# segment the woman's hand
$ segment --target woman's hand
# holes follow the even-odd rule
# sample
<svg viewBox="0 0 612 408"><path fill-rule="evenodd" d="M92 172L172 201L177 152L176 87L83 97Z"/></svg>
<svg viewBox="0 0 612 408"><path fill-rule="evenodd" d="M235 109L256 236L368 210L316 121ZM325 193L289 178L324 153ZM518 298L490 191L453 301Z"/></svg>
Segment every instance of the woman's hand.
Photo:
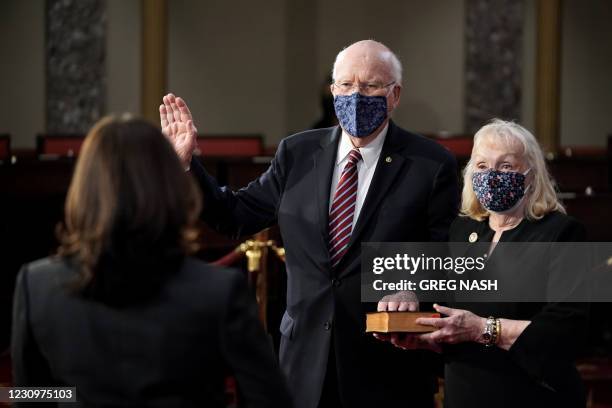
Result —
<svg viewBox="0 0 612 408"><path fill-rule="evenodd" d="M435 327L439 330L421 335L421 340L428 342L453 344L464 342L480 342L483 333L486 325L486 319L466 310L450 308L434 304L434 309L438 312L449 317L437 318L417 318L416 323Z"/></svg>
<svg viewBox="0 0 612 408"><path fill-rule="evenodd" d="M448 317L440 318L418 318L415 323L437 327L436 331L420 335L399 333L385 334L373 334L378 340L390 342L397 347L404 349L427 349L441 353L440 343L454 344L464 342L476 342L481 343L486 324L486 319L466 310L450 308L434 304L434 310ZM509 350L516 340L532 321L528 321L505 319L500 319L501 325L503 329L496 345L503 350Z"/></svg>

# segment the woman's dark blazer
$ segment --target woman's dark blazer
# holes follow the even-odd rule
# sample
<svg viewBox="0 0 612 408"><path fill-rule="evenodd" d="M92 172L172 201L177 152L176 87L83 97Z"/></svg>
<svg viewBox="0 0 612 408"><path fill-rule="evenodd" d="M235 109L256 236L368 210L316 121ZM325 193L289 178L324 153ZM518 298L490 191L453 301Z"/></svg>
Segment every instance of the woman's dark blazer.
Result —
<svg viewBox="0 0 612 408"><path fill-rule="evenodd" d="M256 306L239 271L214 267L192 258L186 258L181 269L166 282L158 296L145 303L123 308L115 308L71 294L64 287L75 278L75 270L62 260L49 258L24 266L18 275L15 292L12 343L15 386L76 386L80 406L111 407L224 407L224 374L229 371L235 375L239 389L248 407L289 407L290 400L271 345L258 320Z"/></svg>
<svg viewBox="0 0 612 408"><path fill-rule="evenodd" d="M585 407L585 397L583 386L574 364L574 359L579 350L586 335L587 327L588 305L580 303L455 303L450 306L472 311L480 316L532 321L507 352L497 347L488 348L476 343L464 343L446 347L445 384L446 406L451 408L508 407ZM586 234L582 225L572 218L558 212L553 212L536 221L523 220L517 227L502 234L500 242L573 242L584 241ZM478 221L465 217L460 217L451 225L450 240L454 242L468 242L470 235L475 232L478 236L478 241L490 242L495 232L489 228L488 220ZM535 273L545 273L545 271L531 271Z"/></svg>

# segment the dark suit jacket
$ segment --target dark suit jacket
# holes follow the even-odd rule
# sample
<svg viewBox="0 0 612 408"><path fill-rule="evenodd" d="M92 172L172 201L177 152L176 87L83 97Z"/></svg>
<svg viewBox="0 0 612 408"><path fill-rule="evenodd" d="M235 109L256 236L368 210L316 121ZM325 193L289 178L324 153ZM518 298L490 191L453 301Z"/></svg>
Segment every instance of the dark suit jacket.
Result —
<svg viewBox="0 0 612 408"><path fill-rule="evenodd" d="M280 361L294 395L296 407L311 408L316 407L321 394L330 347L335 354L340 395L346 407L397 406L413 407L430 405L434 388L433 363L426 351L404 352L365 334L365 312L375 309L375 305L360 303L360 242L447 240L449 227L456 214L458 198L456 164L452 155L435 142L403 130L391 122L375 173L351 238L348 251L336 269L331 271L328 247L328 212L331 179L341 132L339 127L305 131L282 140L268 170L256 180L237 192L219 186L195 159L191 168L204 194L203 220L218 230L236 237L251 234L278 223L286 250L287 284L287 309L281 323Z"/></svg>
<svg viewBox="0 0 612 408"><path fill-rule="evenodd" d="M15 386L51 385L75 386L83 407L224 407L224 375L227 369L234 371L239 387L250 407L289 407L289 395L270 344L258 320L256 307L239 272L212 267L192 258L186 258L180 271L166 282L159 295L147 303L119 309L69 294L64 288L66 283L75 278L75 270L67 263L57 259L46 259L24 266L18 276L15 293L12 350Z"/></svg>
<svg viewBox="0 0 612 408"><path fill-rule="evenodd" d="M585 396L583 386L573 361L585 341L587 330L588 305L581 303L490 303L452 303L452 307L470 310L478 315L532 321L507 352L496 347L488 349L477 343L464 343L447 347L445 355L447 362L445 372L445 404L450 408L475 407L522 407L532 406L569 407L576 408L585 406ZM583 226L572 218L554 211L537 221L523 220L517 227L502 234L500 242L577 242L585 240L586 234ZM523 272L530 277L525 280L525 290L530 291L529 286L540 286L540 280L545 279L556 262L570 262L563 254L550 259L538 259L537 254L513 258L504 257L502 266L518 276ZM489 228L488 220L478 221L465 217L459 217L451 227L450 239L454 242L467 242L471 233L478 233L478 241L490 242L495 232ZM487 264L494 263L495 250Z"/></svg>

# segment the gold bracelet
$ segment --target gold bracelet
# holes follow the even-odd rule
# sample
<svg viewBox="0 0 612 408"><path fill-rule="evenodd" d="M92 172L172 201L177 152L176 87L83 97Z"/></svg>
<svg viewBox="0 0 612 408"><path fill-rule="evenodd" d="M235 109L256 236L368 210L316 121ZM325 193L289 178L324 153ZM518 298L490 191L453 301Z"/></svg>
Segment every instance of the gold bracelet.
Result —
<svg viewBox="0 0 612 408"><path fill-rule="evenodd" d="M498 340L497 327L497 319L491 316L486 319L485 329L481 337L481 342L487 347L491 347L496 344Z"/></svg>
<svg viewBox="0 0 612 408"><path fill-rule="evenodd" d="M500 343L501 339L502 331L501 322L499 318L497 318L495 324L496 322L496 344Z"/></svg>

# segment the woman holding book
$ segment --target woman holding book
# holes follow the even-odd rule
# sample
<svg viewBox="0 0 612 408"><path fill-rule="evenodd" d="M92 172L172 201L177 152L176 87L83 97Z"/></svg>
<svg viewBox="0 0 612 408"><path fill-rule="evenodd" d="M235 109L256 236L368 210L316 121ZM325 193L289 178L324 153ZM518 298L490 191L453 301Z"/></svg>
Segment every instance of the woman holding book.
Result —
<svg viewBox="0 0 612 408"><path fill-rule="evenodd" d="M416 323L434 326L436 330L428 334L402 336L395 334L386 339L398 347L408 349L424 348L443 353L445 364L445 407L507 407L585 407L585 395L583 386L573 362L586 332L588 307L581 303L484 303L454 303L446 306L433 305L443 318L419 318ZM471 157L464 172L461 213L450 228L450 242L488 243L490 254L498 242L525 242L584 241L585 229L575 220L567 216L557 196L538 143L530 132L516 123L494 120L476 133ZM524 264L522 259L504 260L509 268ZM548 273L542 270L529 270L535 280ZM382 308L391 311L400 304L393 302Z"/></svg>

